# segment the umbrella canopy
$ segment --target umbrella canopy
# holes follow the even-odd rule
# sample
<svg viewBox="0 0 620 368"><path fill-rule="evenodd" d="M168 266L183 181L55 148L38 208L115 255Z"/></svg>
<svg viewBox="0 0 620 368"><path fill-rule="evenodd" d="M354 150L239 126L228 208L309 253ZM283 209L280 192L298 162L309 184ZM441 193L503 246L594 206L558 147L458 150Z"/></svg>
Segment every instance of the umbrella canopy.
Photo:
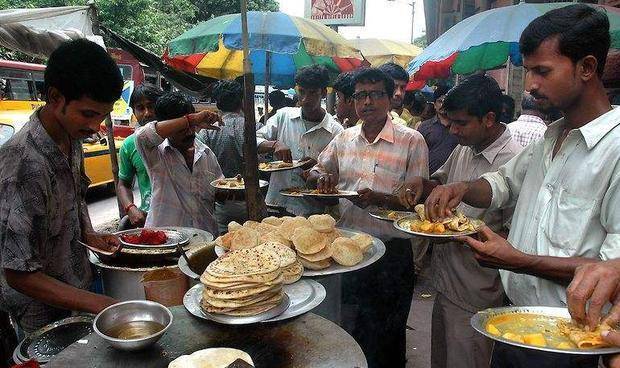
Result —
<svg viewBox="0 0 620 368"><path fill-rule="evenodd" d="M256 84L264 84L266 59L269 54L269 70L271 84L281 88L293 86L295 71L301 67L315 63L324 65L334 74L359 67L363 59L359 51L335 31L317 22L308 19L291 16L280 12L253 12L248 12L248 26L250 57L253 67L253 72ZM229 14L201 23L170 42L164 57L165 62L174 67L186 71L220 79L231 79L243 75L240 14Z"/></svg>
<svg viewBox="0 0 620 368"><path fill-rule="evenodd" d="M570 2L550 3L528 3L522 2L516 5L491 9L467 18L456 24L432 43L408 65L407 70L414 80L418 81L435 78L446 78L451 74L467 74L480 70L487 70L496 68L506 63L509 58L514 65L521 66L522 60L518 43L521 34L528 24L536 18L551 10L575 4ZM611 47L616 49L620 48L620 9L607 6L587 4L606 9L610 21Z"/></svg>
<svg viewBox="0 0 620 368"><path fill-rule="evenodd" d="M423 49L409 43L380 39L370 38L368 39L354 39L350 40L351 44L359 50L367 61L373 66L377 67L389 62L393 62L402 66L406 67L409 62L423 51Z"/></svg>

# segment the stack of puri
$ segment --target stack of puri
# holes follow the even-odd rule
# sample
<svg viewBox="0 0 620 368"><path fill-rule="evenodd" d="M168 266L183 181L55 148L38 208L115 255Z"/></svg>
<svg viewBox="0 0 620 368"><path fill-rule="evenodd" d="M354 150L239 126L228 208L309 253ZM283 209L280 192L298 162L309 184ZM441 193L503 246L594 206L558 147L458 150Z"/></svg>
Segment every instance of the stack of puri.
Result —
<svg viewBox="0 0 620 368"><path fill-rule="evenodd" d="M201 280L205 287L202 295L201 306L206 312L236 316L253 316L267 311L279 305L283 297L282 287L284 279L279 255L265 247L230 251L210 264L202 275Z"/></svg>

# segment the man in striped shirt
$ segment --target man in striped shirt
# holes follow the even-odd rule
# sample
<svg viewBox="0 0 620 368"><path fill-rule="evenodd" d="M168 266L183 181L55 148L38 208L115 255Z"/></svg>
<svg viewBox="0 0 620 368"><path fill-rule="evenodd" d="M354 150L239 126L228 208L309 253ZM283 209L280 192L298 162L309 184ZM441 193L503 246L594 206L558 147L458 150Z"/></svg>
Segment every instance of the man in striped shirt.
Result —
<svg viewBox="0 0 620 368"><path fill-rule="evenodd" d="M337 226L366 232L386 242L386 254L373 265L346 275L343 279L343 295L344 303L357 310L350 332L361 346L371 367L405 367L405 341L406 323L412 300L414 281L413 255L410 241L402 233L395 230L390 223L372 218L367 211L378 206L399 207L398 198L393 195L399 184L416 176L428 177L428 150L423 138L417 131L394 123L388 114L394 87L393 79L375 67L362 70L356 74L354 99L357 113L363 123L347 129L332 140L319 156L317 165L311 170L307 185L322 190L357 190L360 196L354 200L340 199L339 207L341 216Z"/></svg>

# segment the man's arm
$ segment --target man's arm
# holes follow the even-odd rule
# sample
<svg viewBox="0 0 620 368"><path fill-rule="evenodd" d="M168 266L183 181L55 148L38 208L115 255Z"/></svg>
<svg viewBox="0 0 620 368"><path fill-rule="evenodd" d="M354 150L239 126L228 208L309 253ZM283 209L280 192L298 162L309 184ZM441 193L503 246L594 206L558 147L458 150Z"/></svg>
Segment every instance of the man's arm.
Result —
<svg viewBox="0 0 620 368"><path fill-rule="evenodd" d="M283 114L279 112L270 118L264 126L257 131L257 149L259 154L264 154L273 153L275 157L286 162L292 162L292 154L290 148L280 141L279 142L278 132L279 120Z"/></svg>
<svg viewBox="0 0 620 368"><path fill-rule="evenodd" d="M82 290L55 279L41 272L27 272L17 271L5 268L4 271L8 285L19 292L39 301L61 309L82 311L95 314L118 301L110 297Z"/></svg>
<svg viewBox="0 0 620 368"><path fill-rule="evenodd" d="M119 184L117 187L117 194L122 207L127 210L126 214L127 214L132 225L137 226L143 226L146 219L146 214L136 206L134 202L133 189L133 183L119 178Z"/></svg>

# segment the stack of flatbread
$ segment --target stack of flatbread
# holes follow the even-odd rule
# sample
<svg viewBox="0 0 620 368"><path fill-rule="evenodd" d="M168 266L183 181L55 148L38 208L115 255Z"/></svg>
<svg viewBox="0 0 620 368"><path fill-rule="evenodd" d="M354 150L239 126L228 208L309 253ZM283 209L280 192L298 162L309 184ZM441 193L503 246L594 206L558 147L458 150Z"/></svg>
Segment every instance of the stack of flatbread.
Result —
<svg viewBox="0 0 620 368"><path fill-rule="evenodd" d="M371 248L373 243L373 238L366 234L358 234L350 238L346 237L335 228L336 221L329 215L313 215L307 218L299 216L295 217L267 217L261 222L247 221L242 225L232 221L228 226L228 233L215 239L216 244L226 249L232 250L253 248L260 245L277 243L294 249L297 254L298 264L308 269L319 270L330 267L334 261L340 265L349 267L359 264L363 259L363 254ZM300 266L295 266L294 270L299 270Z"/></svg>
<svg viewBox="0 0 620 368"><path fill-rule="evenodd" d="M250 356L246 352L231 348L209 348L194 352L190 355L182 355L169 363L168 368L226 368L234 362L240 359L252 366L254 364Z"/></svg>
<svg viewBox="0 0 620 368"><path fill-rule="evenodd" d="M202 296L201 306L206 312L237 316L251 316L265 312L279 305L283 297L282 287L284 278L280 265L281 263L280 256L266 247L246 249L229 252L211 263L200 278L205 287Z"/></svg>

